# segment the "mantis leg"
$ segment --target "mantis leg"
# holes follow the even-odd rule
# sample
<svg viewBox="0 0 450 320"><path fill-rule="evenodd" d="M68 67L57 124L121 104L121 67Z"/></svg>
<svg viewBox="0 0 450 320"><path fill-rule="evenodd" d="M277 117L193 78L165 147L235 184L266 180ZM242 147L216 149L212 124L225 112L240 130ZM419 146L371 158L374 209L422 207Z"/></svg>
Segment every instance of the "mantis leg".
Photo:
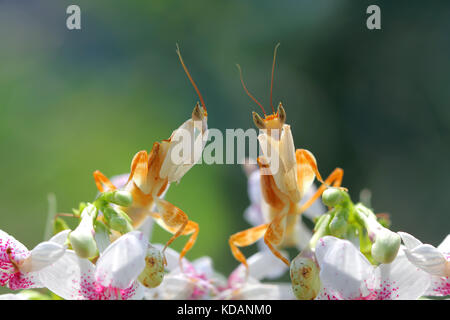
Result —
<svg viewBox="0 0 450 320"><path fill-rule="evenodd" d="M180 264L183 258L186 254L193 246L194 245L198 235L199 231L199 226L196 222L189 220L183 233L183 235L191 235L189 239L182 250L180 254L180 259L179 257L180 262Z"/></svg>
<svg viewBox="0 0 450 320"><path fill-rule="evenodd" d="M304 212L306 210L320 197L327 187L332 184L334 188L335 187L340 187L342 182L344 172L342 168L337 168L333 170L333 171L326 179L313 196L296 211L295 214L300 214Z"/></svg>
<svg viewBox="0 0 450 320"><path fill-rule="evenodd" d="M104 188L103 185L105 185L108 189L112 191L117 189L107 177L102 173L98 170L96 170L93 174L94 178L97 188L100 192L104 192Z"/></svg>
<svg viewBox="0 0 450 320"><path fill-rule="evenodd" d="M276 257L284 262L289 268L290 262L284 257L282 255L273 245L279 245L283 240L286 227L286 220L287 214L280 214L275 217L270 224L264 236L264 241L271 251Z"/></svg>
<svg viewBox="0 0 450 320"><path fill-rule="evenodd" d="M158 223L163 226L167 230L173 234L164 247L162 251L164 252L167 247L177 238L182 235L187 225L189 220L187 214L177 207L165 200L157 199L156 202L158 208L158 212L160 217L159 219L155 217Z"/></svg>
<svg viewBox="0 0 450 320"><path fill-rule="evenodd" d="M157 221L156 222L167 231L173 234L172 238L168 241L163 250L175 240L178 236L183 235L190 235L189 239L183 248L181 252L179 257L180 269L183 270L181 263L183 258L192 247L195 243L198 236L199 230L199 226L195 221L188 220L183 230L179 233L180 228L172 227L168 225L161 214L156 212L152 212L148 214Z"/></svg>
<svg viewBox="0 0 450 320"><path fill-rule="evenodd" d="M258 240L263 237L266 231L270 224L264 224L259 226L248 229L231 235L229 239L229 243L232 253L236 260L240 261L248 270L248 264L244 254L240 251L238 247L243 247L248 246L254 243Z"/></svg>
<svg viewBox="0 0 450 320"><path fill-rule="evenodd" d="M141 191L148 191L145 189L147 180L148 168L149 157L146 151L145 150L137 152L134 157L131 164L131 168L129 177L128 182L132 180L139 188L144 189Z"/></svg>

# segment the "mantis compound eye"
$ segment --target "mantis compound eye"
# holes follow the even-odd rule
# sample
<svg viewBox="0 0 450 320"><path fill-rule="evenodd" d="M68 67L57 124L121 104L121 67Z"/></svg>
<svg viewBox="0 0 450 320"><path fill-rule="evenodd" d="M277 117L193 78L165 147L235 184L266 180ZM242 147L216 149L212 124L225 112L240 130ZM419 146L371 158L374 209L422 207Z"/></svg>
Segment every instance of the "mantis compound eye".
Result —
<svg viewBox="0 0 450 320"><path fill-rule="evenodd" d="M265 129L266 127L266 126L263 119L255 112L252 113L254 123L256 124L254 125L260 129Z"/></svg>

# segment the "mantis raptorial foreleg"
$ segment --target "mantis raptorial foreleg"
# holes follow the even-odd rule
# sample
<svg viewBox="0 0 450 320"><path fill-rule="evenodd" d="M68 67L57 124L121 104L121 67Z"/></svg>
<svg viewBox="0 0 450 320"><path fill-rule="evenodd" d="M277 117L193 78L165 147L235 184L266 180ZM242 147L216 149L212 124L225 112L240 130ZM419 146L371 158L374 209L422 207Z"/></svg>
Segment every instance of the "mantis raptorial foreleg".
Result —
<svg viewBox="0 0 450 320"><path fill-rule="evenodd" d="M96 170L93 174L94 178L97 188L100 192L104 192L105 191L103 185L104 185L111 191L115 190L117 189L107 177L102 173L98 170Z"/></svg>
<svg viewBox="0 0 450 320"><path fill-rule="evenodd" d="M248 268L248 264L244 254L240 251L238 247L243 247L251 245L263 237L266 231L270 224L264 224L259 226L248 229L231 235L229 239L229 243L233 256L247 268Z"/></svg>
<svg viewBox="0 0 450 320"><path fill-rule="evenodd" d="M305 203L296 210L293 214L300 214L304 212L306 210L319 198L326 189L327 188L331 185L334 187L340 187L342 182L344 172L342 168L337 168L333 170L333 171L326 179L313 196Z"/></svg>
<svg viewBox="0 0 450 320"><path fill-rule="evenodd" d="M276 216L270 224L264 236L264 241L274 255L281 260L288 266L290 266L290 262L284 257L282 255L274 246L281 244L283 240L286 229L286 220L287 214L281 214Z"/></svg>

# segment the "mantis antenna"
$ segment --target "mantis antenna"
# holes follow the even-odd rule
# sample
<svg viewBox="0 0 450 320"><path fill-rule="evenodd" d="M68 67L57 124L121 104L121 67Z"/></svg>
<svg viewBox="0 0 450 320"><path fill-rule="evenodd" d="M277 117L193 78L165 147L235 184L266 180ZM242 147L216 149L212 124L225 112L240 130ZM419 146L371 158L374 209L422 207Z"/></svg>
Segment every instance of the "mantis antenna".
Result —
<svg viewBox="0 0 450 320"><path fill-rule="evenodd" d="M204 100L197 86L191 76L185 64L181 55L180 50L178 43L176 45L177 49L176 51L178 55L183 68L188 77L196 92L201 102L202 107L206 112L206 107L204 101Z"/></svg>
<svg viewBox="0 0 450 320"><path fill-rule="evenodd" d="M263 112L266 117L266 114L264 109L263 106L259 103L257 99L253 97L247 89L244 83L243 79L242 72L241 68L239 64L236 64L237 67L240 73L240 76L241 82L245 91L250 98L256 103L259 105Z"/></svg>
<svg viewBox="0 0 450 320"><path fill-rule="evenodd" d="M274 73L276 58L277 50L280 45L280 43L279 43L275 46L274 53L272 69L271 77L270 94L270 102L272 109L273 113L275 113L274 107L273 104L272 94L273 88Z"/></svg>

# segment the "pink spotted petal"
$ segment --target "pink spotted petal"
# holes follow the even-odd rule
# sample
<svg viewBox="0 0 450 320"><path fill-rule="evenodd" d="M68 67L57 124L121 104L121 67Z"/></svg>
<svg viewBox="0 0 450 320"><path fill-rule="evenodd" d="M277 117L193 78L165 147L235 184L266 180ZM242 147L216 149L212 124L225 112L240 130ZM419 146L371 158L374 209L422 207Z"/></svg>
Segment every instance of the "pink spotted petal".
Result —
<svg viewBox="0 0 450 320"><path fill-rule="evenodd" d="M40 282L38 273L36 272L24 273L20 272L16 272L10 276L8 285L10 289L15 290L25 289L36 288L40 288L44 285Z"/></svg>
<svg viewBox="0 0 450 320"><path fill-rule="evenodd" d="M449 296L450 294L450 281L449 277L443 277L433 276L431 279L431 284L426 293L424 294L427 296Z"/></svg>

